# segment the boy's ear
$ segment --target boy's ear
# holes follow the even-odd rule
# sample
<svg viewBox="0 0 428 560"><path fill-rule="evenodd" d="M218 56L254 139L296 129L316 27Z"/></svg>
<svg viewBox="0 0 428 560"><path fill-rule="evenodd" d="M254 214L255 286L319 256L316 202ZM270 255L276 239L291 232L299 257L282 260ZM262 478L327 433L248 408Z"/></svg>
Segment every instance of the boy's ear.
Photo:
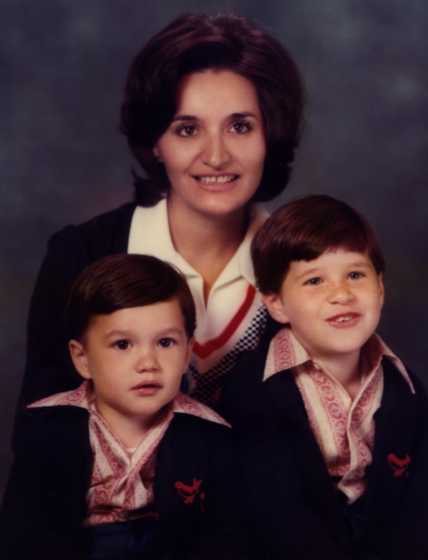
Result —
<svg viewBox="0 0 428 560"><path fill-rule="evenodd" d="M269 294L262 294L262 299L269 313L273 319L282 324L290 323L282 301L280 295L273 293Z"/></svg>
<svg viewBox="0 0 428 560"><path fill-rule="evenodd" d="M87 355L84 346L81 342L74 339L71 339L68 344L70 355L73 362L75 368L81 376L85 379L91 379L90 371L88 365Z"/></svg>

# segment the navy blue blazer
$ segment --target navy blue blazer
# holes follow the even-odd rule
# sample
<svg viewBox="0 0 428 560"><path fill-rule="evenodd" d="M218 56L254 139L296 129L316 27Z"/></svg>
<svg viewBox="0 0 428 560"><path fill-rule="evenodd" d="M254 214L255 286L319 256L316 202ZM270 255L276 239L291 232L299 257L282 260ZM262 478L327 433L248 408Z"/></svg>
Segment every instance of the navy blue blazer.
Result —
<svg viewBox="0 0 428 560"><path fill-rule="evenodd" d="M262 382L269 340L267 336L258 350L247 353L230 377L223 393L220 411L240 433L241 487L247 489L240 498L253 539L252 548L256 557L272 559L295 558L312 560L316 558L372 560L428 559L428 399L420 382L412 376L417 394L412 394L407 383L387 358L383 362L385 381L381 406L375 415L376 430L372 464L367 470L368 489L363 497L350 507L329 476L323 457L310 427L303 400L289 370L281 372ZM411 462L402 470L398 466L408 456Z"/></svg>
<svg viewBox="0 0 428 560"><path fill-rule="evenodd" d="M89 441L88 414L86 410L70 406L28 409L21 417L15 440L15 456L1 511L0 544L1 557L11 559L31 558L58 559L85 558L85 544L82 524L87 514L86 495L90 484L93 459ZM243 558L244 541L240 539L233 496L236 484L233 436L232 431L224 426L187 414L176 413L160 444L157 456L154 486L154 508L159 520L158 542L160 554L154 558L171 559L204 558ZM194 479L203 481L191 501L176 488L176 481L192 487Z"/></svg>

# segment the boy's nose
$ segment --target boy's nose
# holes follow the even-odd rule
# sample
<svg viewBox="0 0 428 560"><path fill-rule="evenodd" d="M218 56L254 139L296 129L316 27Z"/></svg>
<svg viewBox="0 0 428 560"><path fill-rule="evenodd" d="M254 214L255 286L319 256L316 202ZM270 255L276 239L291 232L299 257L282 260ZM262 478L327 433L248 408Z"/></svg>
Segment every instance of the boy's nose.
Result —
<svg viewBox="0 0 428 560"><path fill-rule="evenodd" d="M137 357L135 366L138 373L142 373L148 371L155 371L159 368L159 364L157 358L155 350L151 348L143 348L139 353Z"/></svg>
<svg viewBox="0 0 428 560"><path fill-rule="evenodd" d="M329 299L330 303L346 304L352 302L355 296L349 286L345 284L340 283L332 287L329 295Z"/></svg>
<svg viewBox="0 0 428 560"><path fill-rule="evenodd" d="M203 156L203 163L208 166L216 170L221 170L231 160L231 156L222 134L213 134L207 138L204 147Z"/></svg>

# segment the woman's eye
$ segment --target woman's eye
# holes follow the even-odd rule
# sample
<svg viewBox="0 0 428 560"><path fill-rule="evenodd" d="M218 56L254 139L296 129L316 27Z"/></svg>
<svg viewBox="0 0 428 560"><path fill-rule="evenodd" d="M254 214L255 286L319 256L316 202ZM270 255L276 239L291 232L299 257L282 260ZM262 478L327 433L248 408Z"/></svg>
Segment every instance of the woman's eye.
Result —
<svg viewBox="0 0 428 560"><path fill-rule="evenodd" d="M359 271L351 271L348 276L349 276L350 279L355 280L365 277L365 275L363 272Z"/></svg>
<svg viewBox="0 0 428 560"><path fill-rule="evenodd" d="M176 134L182 137L188 137L193 136L197 133L197 129L195 125L189 124L187 125L182 125L178 126L175 130Z"/></svg>
<svg viewBox="0 0 428 560"><path fill-rule="evenodd" d="M177 344L177 342L174 338L168 337L164 337L159 340L159 346L161 346L163 348L169 348Z"/></svg>
<svg viewBox="0 0 428 560"><path fill-rule="evenodd" d="M304 282L304 285L314 286L318 285L322 283L322 281L321 277L311 277Z"/></svg>
<svg viewBox="0 0 428 560"><path fill-rule="evenodd" d="M252 130L252 126L250 122L244 120L242 121L237 121L233 123L231 129L234 133L241 134L245 134L251 131Z"/></svg>
<svg viewBox="0 0 428 560"><path fill-rule="evenodd" d="M122 339L115 341L113 344L114 347L120 350L127 350L130 346L131 344L129 340L125 339Z"/></svg>

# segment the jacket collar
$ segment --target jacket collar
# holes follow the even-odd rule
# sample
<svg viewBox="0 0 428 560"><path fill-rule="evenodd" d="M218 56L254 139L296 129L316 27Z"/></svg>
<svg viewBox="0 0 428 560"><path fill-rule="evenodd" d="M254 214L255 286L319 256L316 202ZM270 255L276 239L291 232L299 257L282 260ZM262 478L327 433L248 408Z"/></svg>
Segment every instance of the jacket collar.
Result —
<svg viewBox="0 0 428 560"><path fill-rule="evenodd" d="M418 404L418 395L408 390L408 384L396 367L387 359L383 359L384 377L384 388L381 406L375 414L376 431L372 463L367 471L369 508L373 515L374 519L383 520L386 515L396 515L398 505L404 488L413 469L414 453L416 438L420 422L419 420L420 408Z"/></svg>
<svg viewBox="0 0 428 560"><path fill-rule="evenodd" d="M310 427L309 422L302 398L292 375L285 371L270 378L265 384L266 394L270 402L272 415L276 418L276 425L277 439L274 447L279 450L280 462L290 460L285 456L291 453L295 459L299 477L302 481L302 490L307 500L317 511L322 512L322 518L327 528L335 538L340 540L344 533L342 507L338 492L330 478L320 450ZM280 469L281 479L278 483L278 490L285 484L281 474L287 470ZM281 444L281 440L289 441L289 446Z"/></svg>

